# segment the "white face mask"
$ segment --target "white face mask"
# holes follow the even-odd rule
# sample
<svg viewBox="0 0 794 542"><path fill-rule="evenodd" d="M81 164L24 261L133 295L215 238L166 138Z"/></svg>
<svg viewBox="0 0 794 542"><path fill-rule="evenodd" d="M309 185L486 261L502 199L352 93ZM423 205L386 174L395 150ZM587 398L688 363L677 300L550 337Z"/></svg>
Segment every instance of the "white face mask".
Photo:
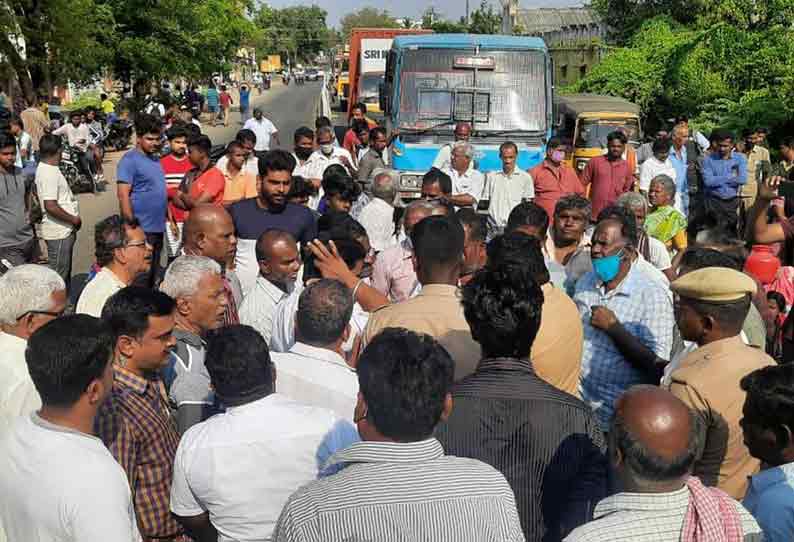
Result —
<svg viewBox="0 0 794 542"><path fill-rule="evenodd" d="M327 155L331 155L333 152L334 147L332 143L321 145L320 144L320 149L323 154Z"/></svg>

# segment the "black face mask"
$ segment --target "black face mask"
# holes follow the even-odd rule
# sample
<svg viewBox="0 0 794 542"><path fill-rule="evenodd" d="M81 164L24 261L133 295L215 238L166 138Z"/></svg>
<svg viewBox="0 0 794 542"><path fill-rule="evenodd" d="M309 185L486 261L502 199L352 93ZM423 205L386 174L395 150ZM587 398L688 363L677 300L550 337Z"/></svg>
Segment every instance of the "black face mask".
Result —
<svg viewBox="0 0 794 542"><path fill-rule="evenodd" d="M314 150L310 148L300 147L295 147L294 151L297 157L302 160L305 160L309 158L313 151Z"/></svg>

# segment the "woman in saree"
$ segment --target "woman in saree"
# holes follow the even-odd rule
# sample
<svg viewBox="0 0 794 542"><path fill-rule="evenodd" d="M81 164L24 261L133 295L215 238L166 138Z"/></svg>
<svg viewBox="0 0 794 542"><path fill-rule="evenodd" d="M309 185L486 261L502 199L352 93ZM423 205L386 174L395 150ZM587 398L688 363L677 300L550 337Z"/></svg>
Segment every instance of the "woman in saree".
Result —
<svg viewBox="0 0 794 542"><path fill-rule="evenodd" d="M666 175L658 175L651 182L648 193L648 197L651 207L651 211L647 216L644 223L644 228L648 235L662 242L670 252L683 252L687 246L687 219L682 213L673 207L676 189L673 179Z"/></svg>

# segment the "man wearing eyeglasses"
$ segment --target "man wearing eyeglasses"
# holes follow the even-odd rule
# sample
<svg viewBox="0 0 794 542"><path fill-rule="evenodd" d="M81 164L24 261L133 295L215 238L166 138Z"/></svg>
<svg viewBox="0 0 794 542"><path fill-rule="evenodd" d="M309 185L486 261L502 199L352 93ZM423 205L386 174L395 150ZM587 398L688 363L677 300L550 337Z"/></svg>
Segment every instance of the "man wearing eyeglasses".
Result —
<svg viewBox="0 0 794 542"><path fill-rule="evenodd" d="M147 240L146 234L137 219L127 220L118 215L113 215L95 225L95 250L96 262L102 268L82 291L76 307L76 313L88 314L96 317L100 316L105 303L114 293L131 284L140 275L149 272L152 262L152 247Z"/></svg>
<svg viewBox="0 0 794 542"><path fill-rule="evenodd" d="M0 438L4 435L18 417L28 415L41 407L41 401L29 374L25 354L28 338L41 326L62 315L67 305L66 287L63 279L54 271L47 267L33 264L25 264L11 269L0 278L0 353L0 397Z"/></svg>

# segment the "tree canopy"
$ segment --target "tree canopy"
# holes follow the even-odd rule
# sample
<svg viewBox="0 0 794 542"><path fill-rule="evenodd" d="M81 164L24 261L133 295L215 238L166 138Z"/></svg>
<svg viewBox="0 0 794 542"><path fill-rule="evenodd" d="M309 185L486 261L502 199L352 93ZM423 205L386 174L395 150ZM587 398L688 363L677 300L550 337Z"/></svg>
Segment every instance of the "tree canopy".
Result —
<svg viewBox="0 0 794 542"><path fill-rule="evenodd" d="M622 96L639 104L652 124L661 124L678 114L687 114L700 130L709 130L716 126L738 129L761 125L781 128L794 117L794 14L794 0L755 1L751 0L669 0L663 1L597 0L594 5L605 19L617 22L610 30L619 44L585 78L566 90L601 93ZM625 13L623 18L615 18L616 13Z"/></svg>
<svg viewBox="0 0 794 542"><path fill-rule="evenodd" d="M398 21L390 15L387 10L380 10L370 7L364 7L364 8L346 15L341 19L341 32L343 40L347 41L353 28L399 28L403 26L402 21Z"/></svg>
<svg viewBox="0 0 794 542"><path fill-rule="evenodd" d="M258 35L256 42L258 53L260 57L267 54L286 54L291 57L296 56L300 59L307 59L314 56L322 50L328 48L335 37L330 29L326 25L327 12L316 5L310 6L297 6L278 9L262 4L256 14L254 20Z"/></svg>

